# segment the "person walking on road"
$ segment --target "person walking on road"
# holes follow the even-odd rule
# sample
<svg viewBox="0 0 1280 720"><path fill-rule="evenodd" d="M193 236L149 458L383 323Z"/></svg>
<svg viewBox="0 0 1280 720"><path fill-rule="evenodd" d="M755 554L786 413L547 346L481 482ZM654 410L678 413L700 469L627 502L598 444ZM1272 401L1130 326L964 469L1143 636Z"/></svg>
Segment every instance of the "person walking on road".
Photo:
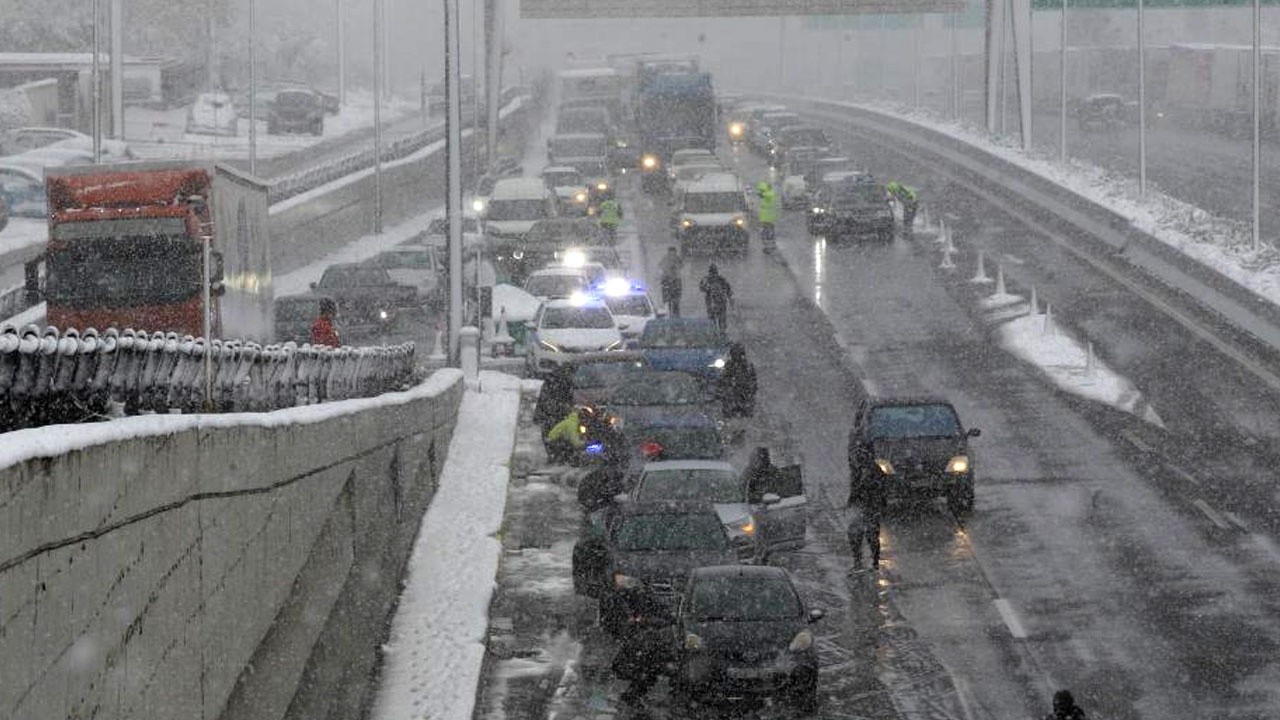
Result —
<svg viewBox="0 0 1280 720"><path fill-rule="evenodd" d="M663 303L667 306L669 317L680 317L680 305L682 294L682 277L683 261L676 247L670 246L666 254L660 262L660 280Z"/></svg>
<svg viewBox="0 0 1280 720"><path fill-rule="evenodd" d="M766 181L761 180L757 185L757 195L759 199L757 210L757 219L760 226L762 248L765 253L772 253L776 247L775 230L778 208L778 201L776 193L771 185Z"/></svg>
<svg viewBox="0 0 1280 720"><path fill-rule="evenodd" d="M911 228L919 205L919 196L916 189L895 180L888 183L886 188L891 196L901 205L902 209L904 227Z"/></svg>
<svg viewBox="0 0 1280 720"><path fill-rule="evenodd" d="M757 389L757 380L755 368L747 358L745 348L741 343L734 342L729 345L728 359L716 386L722 405L724 418L748 417L754 414Z"/></svg>
<svg viewBox="0 0 1280 720"><path fill-rule="evenodd" d="M879 478L871 478L866 482L852 485L847 506L852 509L847 534L856 569L862 569L862 544L866 543L870 552L872 569L878 569L881 555L880 536L880 527L887 500L883 483Z"/></svg>
<svg viewBox="0 0 1280 720"><path fill-rule="evenodd" d="M663 672L667 664L675 660L675 656L670 616L648 589L639 588L623 590L621 601L627 608L627 623L621 628L618 649L611 667L617 676L630 681L629 687L623 692L620 699L625 704L634 708L643 708L647 694Z"/></svg>
<svg viewBox="0 0 1280 720"><path fill-rule="evenodd" d="M727 329L727 311L733 297L732 288L726 279L719 273L718 268L715 264L710 264L707 273L700 282L699 288L704 295L705 304L708 317L712 319L722 331Z"/></svg>
<svg viewBox="0 0 1280 720"><path fill-rule="evenodd" d="M341 342L334 321L336 314L336 302L329 298L322 298L319 303L319 315L310 328L311 344L333 347L341 347Z"/></svg>
<svg viewBox="0 0 1280 720"><path fill-rule="evenodd" d="M1066 689L1056 691L1053 698L1053 712L1044 720L1087 720L1087 716L1081 708L1077 706L1071 693Z"/></svg>
<svg viewBox="0 0 1280 720"><path fill-rule="evenodd" d="M605 240L611 244L617 241L617 231L622 219L622 210L617 200L611 197L601 203L599 209L599 218L598 223Z"/></svg>

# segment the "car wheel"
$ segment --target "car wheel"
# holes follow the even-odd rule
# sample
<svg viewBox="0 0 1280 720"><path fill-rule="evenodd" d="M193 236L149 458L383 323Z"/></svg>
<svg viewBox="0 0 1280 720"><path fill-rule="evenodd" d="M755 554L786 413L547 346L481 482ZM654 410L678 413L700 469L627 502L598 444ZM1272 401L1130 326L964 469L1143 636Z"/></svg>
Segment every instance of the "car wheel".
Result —
<svg viewBox="0 0 1280 720"><path fill-rule="evenodd" d="M788 694L791 705L799 710L804 714L811 714L816 711L819 704L818 687L818 678L816 673L805 673L804 677L793 685Z"/></svg>
<svg viewBox="0 0 1280 720"><path fill-rule="evenodd" d="M953 492L947 497L948 507L952 513L958 516L972 513L975 502L974 491L972 486L967 486Z"/></svg>

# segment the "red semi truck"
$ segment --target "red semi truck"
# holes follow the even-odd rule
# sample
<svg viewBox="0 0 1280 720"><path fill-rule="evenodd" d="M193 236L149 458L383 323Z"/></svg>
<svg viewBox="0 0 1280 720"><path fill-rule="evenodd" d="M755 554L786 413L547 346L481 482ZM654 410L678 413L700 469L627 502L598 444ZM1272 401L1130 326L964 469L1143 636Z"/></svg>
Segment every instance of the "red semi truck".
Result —
<svg viewBox="0 0 1280 720"><path fill-rule="evenodd" d="M202 336L204 319L204 284L208 281L213 337L272 340L272 301L267 186L257 179L217 163L168 162L53 168L46 171L50 238L45 252L28 271L29 280L44 275L43 290L48 324L61 328L128 328ZM205 238L209 239L208 275L206 279Z"/></svg>

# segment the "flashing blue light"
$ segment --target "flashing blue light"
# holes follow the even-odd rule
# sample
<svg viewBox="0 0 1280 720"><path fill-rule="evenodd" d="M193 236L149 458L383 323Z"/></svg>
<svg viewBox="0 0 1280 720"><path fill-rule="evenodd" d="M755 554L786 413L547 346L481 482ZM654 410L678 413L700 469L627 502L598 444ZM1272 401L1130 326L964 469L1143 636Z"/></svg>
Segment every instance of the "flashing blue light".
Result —
<svg viewBox="0 0 1280 720"><path fill-rule="evenodd" d="M603 454L604 450L604 443L598 441L590 443L585 446L585 450L586 454L595 455Z"/></svg>
<svg viewBox="0 0 1280 720"><path fill-rule="evenodd" d="M619 277L612 277L598 282L592 286L592 293L612 297L619 297L631 294L642 294L646 292L646 288L643 282Z"/></svg>

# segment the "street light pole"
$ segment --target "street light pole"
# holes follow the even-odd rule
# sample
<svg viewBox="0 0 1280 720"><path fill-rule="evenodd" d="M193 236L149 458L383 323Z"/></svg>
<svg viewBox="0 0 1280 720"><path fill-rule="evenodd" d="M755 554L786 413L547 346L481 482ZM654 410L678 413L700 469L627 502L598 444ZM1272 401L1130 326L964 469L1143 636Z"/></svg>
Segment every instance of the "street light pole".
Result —
<svg viewBox="0 0 1280 720"><path fill-rule="evenodd" d="M951 116L953 120L958 119L960 111L960 92L958 75L957 38L957 28L959 13L955 11L949 15L951 23L949 33L950 55L951 95Z"/></svg>
<svg viewBox="0 0 1280 720"><path fill-rule="evenodd" d="M117 139L124 139L123 73L123 53L122 0L109 0L110 61L110 84L112 131L111 136Z"/></svg>
<svg viewBox="0 0 1280 720"><path fill-rule="evenodd" d="M459 7L458 0L444 0L446 123L446 212L448 223L449 279L449 361L454 366L458 366L461 360L459 340L462 324L462 198L461 175L461 105L458 63L460 56L458 21Z"/></svg>
<svg viewBox="0 0 1280 720"><path fill-rule="evenodd" d="M1062 0L1062 5L1060 23L1060 146L1060 162L1065 164L1067 159L1067 44L1067 16L1068 0Z"/></svg>
<svg viewBox="0 0 1280 720"><path fill-rule="evenodd" d="M346 91L345 68L346 61L344 0L335 0L335 11L337 66L337 90L339 105L344 107L346 103Z"/></svg>
<svg viewBox="0 0 1280 720"><path fill-rule="evenodd" d="M257 144L256 82L256 0L248 0L248 48L249 78L249 170L250 174L256 176Z"/></svg>
<svg viewBox="0 0 1280 720"><path fill-rule="evenodd" d="M1252 88L1253 97L1252 142L1252 246L1255 251L1261 248L1260 217L1260 183L1261 149L1260 141L1261 119L1260 103L1262 62L1261 45L1261 0L1253 0L1253 65Z"/></svg>
<svg viewBox="0 0 1280 720"><path fill-rule="evenodd" d="M375 159L374 168L374 234L383 233L382 201L382 149L381 100L382 66L381 57L383 50L381 40L381 25L380 21L382 0L374 0L373 25L373 43L374 47L373 66L374 75L373 88L374 132Z"/></svg>
<svg viewBox="0 0 1280 720"><path fill-rule="evenodd" d="M1145 87L1145 63L1144 0L1137 0L1138 65L1139 111L1139 195L1145 197L1146 193L1146 110Z"/></svg>
<svg viewBox="0 0 1280 720"><path fill-rule="evenodd" d="M94 165L101 162L102 127L101 108L100 39L100 7L99 0L92 0L91 6L92 20L92 51L91 70L92 74L91 85L92 117L93 141L92 147Z"/></svg>

